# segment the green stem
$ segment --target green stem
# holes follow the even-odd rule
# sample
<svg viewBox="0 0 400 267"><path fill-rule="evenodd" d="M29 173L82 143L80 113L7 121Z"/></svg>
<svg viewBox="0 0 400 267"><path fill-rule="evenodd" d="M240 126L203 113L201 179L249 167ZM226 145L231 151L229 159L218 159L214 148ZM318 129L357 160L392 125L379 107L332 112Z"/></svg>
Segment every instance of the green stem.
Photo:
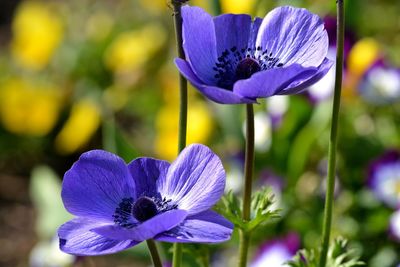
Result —
<svg viewBox="0 0 400 267"><path fill-rule="evenodd" d="M179 76L180 96L179 126L178 147L178 153L180 153L186 146L187 120L188 99L187 92L187 81L181 73ZM173 1L174 15L174 22L178 56L180 58L185 59L185 56L183 48L182 25L181 8L181 3L178 1Z"/></svg>
<svg viewBox="0 0 400 267"><path fill-rule="evenodd" d="M179 78L180 94L180 106L179 117L178 150L179 154L186 146L187 122L188 97L187 94L187 82L185 78L180 74ZM177 46L177 50L179 58L185 59L185 56L183 48L182 25L181 6L183 1L172 0L173 9L174 13L174 23L176 40ZM173 267L180 267L182 259L182 244L175 243L173 249Z"/></svg>
<svg viewBox="0 0 400 267"><path fill-rule="evenodd" d="M162 264L161 259L158 252L156 244L153 239L148 239L150 240L146 240L147 245L150 252L153 264L154 267L162 267Z"/></svg>
<svg viewBox="0 0 400 267"><path fill-rule="evenodd" d="M254 162L254 112L252 104L247 104L246 107L247 114L246 123L246 150L245 154L244 187L243 195L242 218L245 222L250 220L251 212L250 208L251 206L252 182L253 178ZM239 267L245 267L247 263L247 258L248 250L250 239L250 234L245 232L241 229L240 236L240 242Z"/></svg>
<svg viewBox="0 0 400 267"><path fill-rule="evenodd" d="M250 239L250 234L245 232L244 230L240 230L240 234L239 253L239 262L238 266L241 267L246 267L247 265L247 260L248 250Z"/></svg>
<svg viewBox="0 0 400 267"><path fill-rule="evenodd" d="M173 250L173 262L172 266L175 267L179 267L181 266L182 256L182 244L178 243L174 243Z"/></svg>
<svg viewBox="0 0 400 267"><path fill-rule="evenodd" d="M320 267L326 267L327 256L329 245L332 220L332 214L334 197L336 161L337 135L341 93L342 81L343 56L344 36L344 7L343 0L337 0L337 48L336 63L335 86L333 105L331 129L329 146L328 157L328 170L327 187L325 201L325 209L323 225L322 240L322 245L320 259Z"/></svg>

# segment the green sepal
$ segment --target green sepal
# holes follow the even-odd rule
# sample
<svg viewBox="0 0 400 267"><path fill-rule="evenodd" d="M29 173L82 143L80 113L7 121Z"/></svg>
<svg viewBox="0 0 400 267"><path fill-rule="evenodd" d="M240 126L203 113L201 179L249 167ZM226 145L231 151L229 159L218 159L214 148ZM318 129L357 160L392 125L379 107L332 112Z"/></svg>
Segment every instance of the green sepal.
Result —
<svg viewBox="0 0 400 267"><path fill-rule="evenodd" d="M358 259L360 259L359 253L348 245L348 241L342 237L338 237L331 245L329 249L327 262L325 267L349 267L362 266L366 265ZM319 267L319 255L320 251L315 249L309 250L304 249L299 251L291 261L286 264L292 267Z"/></svg>
<svg viewBox="0 0 400 267"><path fill-rule="evenodd" d="M242 219L242 214L241 205L242 201L231 191L226 194L216 206L216 210L223 215L235 225L235 227L249 233L255 230L259 226L264 223L272 219L278 218L279 210L274 210L272 206L274 202L274 197L269 188L263 188L252 196L251 205L251 217L250 221L246 221Z"/></svg>

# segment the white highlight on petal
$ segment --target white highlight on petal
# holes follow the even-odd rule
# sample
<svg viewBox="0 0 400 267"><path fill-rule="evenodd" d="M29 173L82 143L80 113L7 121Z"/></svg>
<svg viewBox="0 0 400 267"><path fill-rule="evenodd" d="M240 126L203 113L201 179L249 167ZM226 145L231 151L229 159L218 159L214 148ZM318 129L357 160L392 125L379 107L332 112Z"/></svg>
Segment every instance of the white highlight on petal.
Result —
<svg viewBox="0 0 400 267"><path fill-rule="evenodd" d="M59 246L59 242L58 238L55 238L50 241L42 241L35 245L31 252L30 257L30 266L37 267L66 267L71 265L74 261L76 257L65 253L60 250Z"/></svg>
<svg viewBox="0 0 400 267"><path fill-rule="evenodd" d="M390 226L392 234L399 240L400 240L400 210L398 210L391 216L390 221Z"/></svg>
<svg viewBox="0 0 400 267"><path fill-rule="evenodd" d="M366 74L360 85L360 94L369 102L376 104L385 104L397 101L400 99L400 70L393 68L384 67L380 66L375 66Z"/></svg>
<svg viewBox="0 0 400 267"><path fill-rule="evenodd" d="M254 263L251 264L250 267L277 267L288 266L288 265L284 263L291 259L293 255L285 245L281 243L278 243L267 248Z"/></svg>
<svg viewBox="0 0 400 267"><path fill-rule="evenodd" d="M376 170L375 174L373 187L377 197L385 202L389 205L393 207L397 207L400 202L400 162L394 162L389 164L381 166L380 168Z"/></svg>
<svg viewBox="0 0 400 267"><path fill-rule="evenodd" d="M289 101L288 96L282 95L284 96L276 95L278 96L273 96L266 99L267 106L267 110L270 115L274 117L282 116L287 110L289 105Z"/></svg>
<svg viewBox="0 0 400 267"><path fill-rule="evenodd" d="M400 97L400 73L393 69L374 68L368 75L368 79L372 86L376 91L377 93L383 97L389 98Z"/></svg>

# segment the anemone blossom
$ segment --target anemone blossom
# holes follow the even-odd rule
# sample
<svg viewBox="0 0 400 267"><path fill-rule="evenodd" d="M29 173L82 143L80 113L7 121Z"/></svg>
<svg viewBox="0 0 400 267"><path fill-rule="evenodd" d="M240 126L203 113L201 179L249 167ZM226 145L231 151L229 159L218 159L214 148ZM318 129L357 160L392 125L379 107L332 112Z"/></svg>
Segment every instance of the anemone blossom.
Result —
<svg viewBox="0 0 400 267"><path fill-rule="evenodd" d="M277 8L268 13L264 19L258 18L253 19L248 15L223 14L214 18L200 8L196 7L184 6L182 10L183 28L183 44L186 60L176 58L175 63L180 71L191 83L197 89L208 98L216 102L225 104L254 103L257 98L263 98L275 95L285 95L299 93L323 77L332 66L332 62L326 57L328 49L328 36L322 20L317 16L304 9L287 6Z"/></svg>
<svg viewBox="0 0 400 267"><path fill-rule="evenodd" d="M368 170L368 182L370 187L377 198L393 208L398 208L400 204L400 152L396 150L388 150L382 155L371 163Z"/></svg>
<svg viewBox="0 0 400 267"><path fill-rule="evenodd" d="M148 239L170 242L218 243L228 240L231 236L233 225L224 218L210 209L222 196L225 185L225 172L219 158L206 146L197 144L186 147L172 164L165 161L149 158L137 158L127 165L122 159L111 153L100 150L96 150L84 153L65 175L62 188L62 198L66 209L76 217L59 228L60 248L67 253L77 255L97 255L114 253L128 248Z"/></svg>

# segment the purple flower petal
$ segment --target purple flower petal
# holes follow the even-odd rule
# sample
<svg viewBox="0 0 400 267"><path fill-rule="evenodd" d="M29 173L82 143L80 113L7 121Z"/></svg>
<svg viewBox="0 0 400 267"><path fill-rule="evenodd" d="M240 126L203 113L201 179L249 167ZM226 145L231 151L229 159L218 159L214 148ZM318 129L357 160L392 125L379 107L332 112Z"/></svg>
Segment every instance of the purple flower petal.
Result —
<svg viewBox="0 0 400 267"><path fill-rule="evenodd" d="M305 9L301 9L287 6L276 8L268 13L261 24L257 38L256 45L262 47L262 51L266 49L274 58L278 58L280 62L287 66L293 64L300 64L306 67L313 66L315 67L320 65L326 56L328 49L328 36L322 20L318 16L311 13Z"/></svg>
<svg viewBox="0 0 400 267"><path fill-rule="evenodd" d="M100 150L95 150L84 153L64 176L61 195L66 209L71 213L75 215L106 221L110 221L115 210L123 198L136 197L134 182L124 161L114 154Z"/></svg>
<svg viewBox="0 0 400 267"><path fill-rule="evenodd" d="M368 171L368 183L376 197L380 200L384 202L388 205L394 208L398 208L400 204L400 198L397 189L397 185L400 180L400 176L398 175L400 172L400 152L396 150L388 150L382 155L376 159L371 162Z"/></svg>
<svg viewBox="0 0 400 267"><path fill-rule="evenodd" d="M335 63L327 58L325 58L323 62L316 70L312 75L305 75L293 82L283 90L278 93L280 95L297 94L308 88L310 86L317 82L321 79L328 73L332 66Z"/></svg>
<svg viewBox="0 0 400 267"><path fill-rule="evenodd" d="M213 86L207 86L195 75L188 62L179 58L175 59L175 63L178 68L184 77L189 80L194 87L211 100L223 104L228 104L251 103L255 103L257 100L247 98L228 90Z"/></svg>
<svg viewBox="0 0 400 267"><path fill-rule="evenodd" d="M278 266L287 266L285 263L292 258L295 254L299 246L299 240L297 236L298 235L294 235L286 237L285 239L277 239L268 241L261 246L256 254L255 258L250 265L250 267L260 267L269 266L273 267Z"/></svg>
<svg viewBox="0 0 400 267"><path fill-rule="evenodd" d="M139 158L134 160L130 163L128 165L129 170L135 182L137 195L138 197L143 196L155 196L158 194L157 189L157 180L164 180L168 170L170 163L166 161L159 160L151 158Z"/></svg>
<svg viewBox="0 0 400 267"><path fill-rule="evenodd" d="M269 97L273 95L278 94L286 88L292 83L298 80L303 80L312 76L317 72L317 68L313 67L304 67L300 65L296 64L289 65L291 66L280 68L275 68L253 74L250 79L240 80L235 83L233 91L238 94L244 95L249 98Z"/></svg>
<svg viewBox="0 0 400 267"><path fill-rule="evenodd" d="M184 223L171 230L160 235L155 238L160 241L171 242L176 242L185 243L189 242L204 243L215 243L224 242L230 239L233 229L233 224L228 221L220 215L210 210L208 210L201 213L188 217L184 222Z"/></svg>
<svg viewBox="0 0 400 267"><path fill-rule="evenodd" d="M214 20L215 32L217 48L217 55L220 57L225 50L235 49L232 52L239 50L243 48L247 48L248 43L252 26L252 20L251 16L242 14L238 15L230 14L226 14L215 17Z"/></svg>
<svg viewBox="0 0 400 267"><path fill-rule="evenodd" d="M166 180L159 184L159 191L162 196L172 200L170 203L177 204L179 209L187 210L189 215L192 215L209 209L219 200L223 193L225 185L225 171L219 158L206 146L198 144L194 144L189 146L183 150L176 160L172 163L168 171Z"/></svg>
<svg viewBox="0 0 400 267"><path fill-rule="evenodd" d="M256 43L256 41L260 26L261 26L263 19L258 17L256 17L253 22L251 27L248 44L248 47L255 47Z"/></svg>
<svg viewBox="0 0 400 267"><path fill-rule="evenodd" d="M75 255L82 256L110 254L118 252L138 244L137 242L130 240L119 241L110 239L90 231L92 228L101 226L102 224L90 219L82 218L76 218L64 224L59 228L58 232L60 240L60 249L64 252Z"/></svg>
<svg viewBox="0 0 400 267"><path fill-rule="evenodd" d="M112 238L116 240L125 240L129 239L141 242L142 241L153 238L155 236L166 231L170 230L180 224L187 216L187 212L183 210L171 210L160 214L149 219L132 228L124 228L117 225L105 225L95 228L93 228L90 230L105 237Z"/></svg>
<svg viewBox="0 0 400 267"><path fill-rule="evenodd" d="M216 39L213 19L210 15L200 8L196 7L184 6L182 8L183 30L183 47L185 52L186 58L190 64L194 73L206 84L215 85L216 83L216 79L213 74L212 69L217 60Z"/></svg>

